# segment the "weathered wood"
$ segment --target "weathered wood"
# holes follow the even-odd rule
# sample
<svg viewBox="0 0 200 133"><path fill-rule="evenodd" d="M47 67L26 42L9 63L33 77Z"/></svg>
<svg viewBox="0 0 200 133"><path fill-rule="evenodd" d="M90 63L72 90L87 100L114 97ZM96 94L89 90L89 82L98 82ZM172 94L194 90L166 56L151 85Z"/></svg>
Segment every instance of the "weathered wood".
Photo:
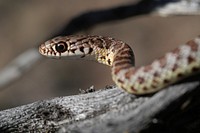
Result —
<svg viewBox="0 0 200 133"><path fill-rule="evenodd" d="M34 103L14 108L6 110L0 112L0 132L53 132L57 131L64 132L75 132L86 133L93 132L98 133L103 132L107 133L112 132L118 133L119 132L138 132L150 129L157 125L161 126L169 126L177 122L175 121L171 123L166 123L172 118L177 121L180 116L184 115L182 121L190 120L185 118L192 114L187 114L188 109L189 111L195 110L194 105L199 106L200 100L196 100L200 92L199 89L199 82L192 82L169 87L153 95L139 97L127 93L122 90L115 87L90 93L56 98L48 100L39 101ZM193 123L200 124L198 120L193 119ZM183 122L181 126L186 127L187 123Z"/></svg>
<svg viewBox="0 0 200 133"><path fill-rule="evenodd" d="M169 132L189 132L193 130L198 130L200 126L199 117L200 109L195 107L198 107L200 103L200 100L197 99L199 92L199 87L198 83L190 83L186 84L183 84L176 86L169 87L169 88L158 93L151 97L139 97L134 99L128 103L122 105L116 110L110 110L107 112L94 118L70 124L65 125L60 131L62 133L68 132L81 133L110 133L112 132L117 133L128 132L132 133L145 132L164 132L162 131ZM195 115L192 111L196 111L196 117L190 117L191 115ZM128 99L120 99L124 101ZM192 130L189 128L193 126ZM131 97L130 96L125 97Z"/></svg>

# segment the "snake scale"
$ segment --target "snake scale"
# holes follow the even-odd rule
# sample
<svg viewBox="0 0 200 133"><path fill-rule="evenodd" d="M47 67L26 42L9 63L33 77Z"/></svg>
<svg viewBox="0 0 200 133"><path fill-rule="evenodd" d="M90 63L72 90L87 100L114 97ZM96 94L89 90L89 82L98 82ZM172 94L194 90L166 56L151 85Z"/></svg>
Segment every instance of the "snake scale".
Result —
<svg viewBox="0 0 200 133"><path fill-rule="evenodd" d="M129 93L140 95L151 93L158 91L166 86L198 72L199 72L200 68L200 36L180 46L172 51L167 53L162 57L155 60L150 64L145 66L137 67L139 68L134 67L135 63L134 54L130 46L122 41L110 37L83 35L70 35L72 36L57 37L47 41L39 46L39 52L43 55L48 57L59 58L65 58L63 57L72 58L84 58L93 59L90 57L95 57L94 59L101 63L111 66L111 71L113 80L116 84L118 86L123 89Z"/></svg>

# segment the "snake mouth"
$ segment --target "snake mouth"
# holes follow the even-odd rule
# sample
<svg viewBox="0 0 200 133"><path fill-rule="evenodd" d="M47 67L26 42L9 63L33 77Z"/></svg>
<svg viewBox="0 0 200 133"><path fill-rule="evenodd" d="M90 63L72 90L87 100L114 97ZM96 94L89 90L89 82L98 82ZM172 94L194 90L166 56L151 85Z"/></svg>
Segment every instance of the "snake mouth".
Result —
<svg viewBox="0 0 200 133"><path fill-rule="evenodd" d="M54 51L53 48L49 48L45 46L47 45L44 44L41 44L39 47L39 52L41 55L56 59L60 59L61 57L61 55L57 52Z"/></svg>

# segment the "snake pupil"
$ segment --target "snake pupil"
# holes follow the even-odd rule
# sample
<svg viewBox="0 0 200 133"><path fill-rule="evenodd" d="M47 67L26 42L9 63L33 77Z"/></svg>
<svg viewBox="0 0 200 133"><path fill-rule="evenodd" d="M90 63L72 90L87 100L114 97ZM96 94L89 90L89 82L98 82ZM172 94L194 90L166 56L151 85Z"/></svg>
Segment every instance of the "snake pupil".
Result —
<svg viewBox="0 0 200 133"><path fill-rule="evenodd" d="M56 45L55 47L57 52L62 53L66 51L67 49L67 44L66 44L62 42L61 42L57 44Z"/></svg>

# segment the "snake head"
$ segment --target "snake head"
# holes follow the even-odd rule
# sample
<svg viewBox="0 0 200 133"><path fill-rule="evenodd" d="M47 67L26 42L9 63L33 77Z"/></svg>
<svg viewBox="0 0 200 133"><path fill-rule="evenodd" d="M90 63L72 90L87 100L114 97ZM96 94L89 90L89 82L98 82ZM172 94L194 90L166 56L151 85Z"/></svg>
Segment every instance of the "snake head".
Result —
<svg viewBox="0 0 200 133"><path fill-rule="evenodd" d="M69 36L67 37L57 37L47 41L39 46L39 51L42 55L54 58L59 58L68 57L66 58L72 57L76 57L74 58L80 57L82 58L86 56L87 55L92 54L93 49L90 47L84 44L81 40L82 39L77 40L77 36L75 39L73 36ZM80 36L81 39L81 37L83 38L85 36Z"/></svg>

